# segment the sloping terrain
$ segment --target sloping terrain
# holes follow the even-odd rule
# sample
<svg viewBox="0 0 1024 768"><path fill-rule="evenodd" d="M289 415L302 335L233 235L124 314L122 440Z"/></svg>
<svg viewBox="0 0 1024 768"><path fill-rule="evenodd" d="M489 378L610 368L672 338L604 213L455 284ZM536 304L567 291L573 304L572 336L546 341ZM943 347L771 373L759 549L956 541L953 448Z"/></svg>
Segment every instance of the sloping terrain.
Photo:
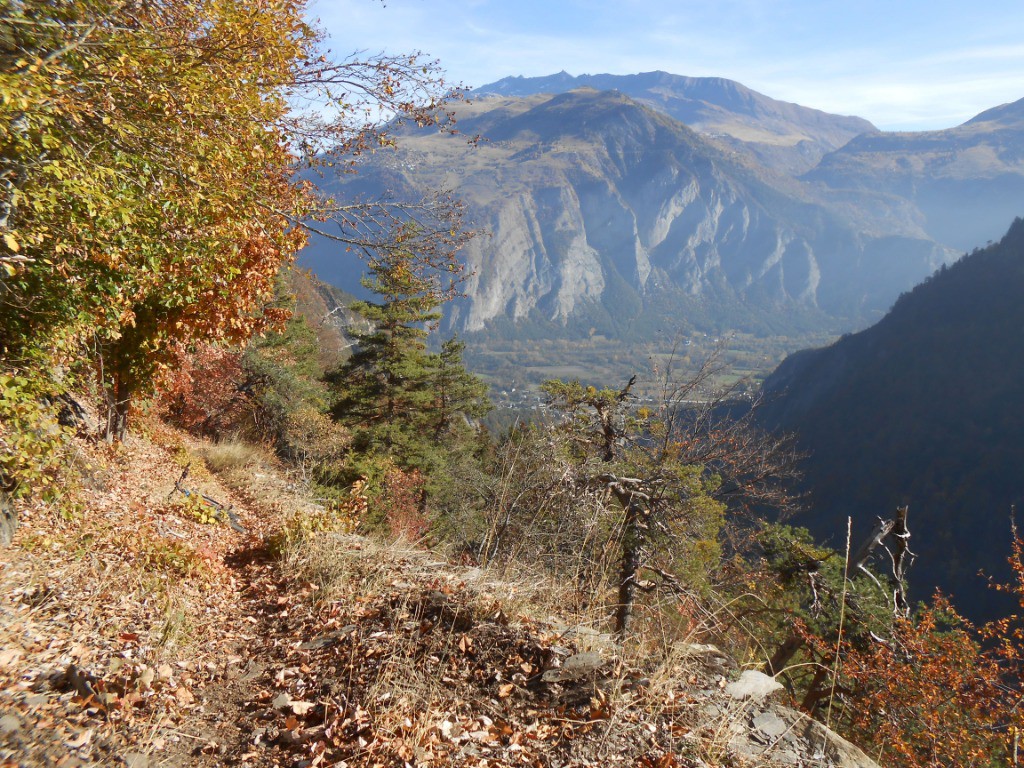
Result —
<svg viewBox="0 0 1024 768"><path fill-rule="evenodd" d="M59 507L24 507L14 546L0 550L0 762L20 766L449 766L583 766L615 764L634 766L811 765L871 768L875 763L823 727L767 698L772 680L740 669L712 646L683 643L658 656L614 643L598 630L550 617L551 585L504 579L476 568L452 565L424 550L378 543L337 530L329 532L323 508L305 498L270 456L202 443L152 421L146 431L115 451L77 443L84 481ZM235 528L222 521L216 508L185 499L181 491L201 492L232 509Z"/></svg>
<svg viewBox="0 0 1024 768"><path fill-rule="evenodd" d="M916 597L924 599L935 585L952 594L972 619L990 618L1005 606L977 572L1007 579L1012 510L1024 502L1020 468L1024 462L1024 311L1019 297L1024 294L1024 222L1018 219L1000 243L969 255L900 299L886 318L870 329L844 338L827 348L794 354L764 383L768 401L762 413L765 425L795 432L810 455L806 461L806 486L813 491L811 509L799 520L819 536L838 542L851 515L860 535L865 535L877 518L901 504L910 504L914 534L912 549L919 555L910 578Z"/></svg>
<svg viewBox="0 0 1024 768"><path fill-rule="evenodd" d="M876 195L890 201L909 200L923 213L922 225L932 238L961 252L998 237L1015 217L1024 214L1024 100L987 110L960 126L945 130L913 133L872 134L860 136L826 157L803 178L822 183L835 190L849 190Z"/></svg>

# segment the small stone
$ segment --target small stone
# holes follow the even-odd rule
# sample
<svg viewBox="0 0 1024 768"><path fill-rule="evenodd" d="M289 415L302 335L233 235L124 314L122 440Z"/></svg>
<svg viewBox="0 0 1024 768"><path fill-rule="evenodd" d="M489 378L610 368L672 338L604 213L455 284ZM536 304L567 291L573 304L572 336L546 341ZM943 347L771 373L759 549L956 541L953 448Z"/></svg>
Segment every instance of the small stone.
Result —
<svg viewBox="0 0 1024 768"><path fill-rule="evenodd" d="M782 736L789 728L788 724L780 717L774 713L770 712L763 712L754 717L752 723L753 727L762 733L772 738L777 738Z"/></svg>
<svg viewBox="0 0 1024 768"><path fill-rule="evenodd" d="M0 717L0 733L7 735L15 733L22 730L23 726L21 721L16 715L8 714Z"/></svg>
<svg viewBox="0 0 1024 768"><path fill-rule="evenodd" d="M783 689L783 685L770 676L754 670L745 670L737 681L725 685L725 692L734 699L760 701L776 691Z"/></svg>
<svg viewBox="0 0 1024 768"><path fill-rule="evenodd" d="M802 760L798 754L790 750L781 750L775 754L774 758L775 762L781 765L788 765L799 766L803 764Z"/></svg>
<svg viewBox="0 0 1024 768"><path fill-rule="evenodd" d="M125 765L129 768L150 768L152 764L151 758L141 753L133 752L128 752L123 758Z"/></svg>
<svg viewBox="0 0 1024 768"><path fill-rule="evenodd" d="M549 670L542 675L542 679L546 682L562 682L580 679L597 670L605 663L598 652L585 652L573 655L566 659L561 667Z"/></svg>

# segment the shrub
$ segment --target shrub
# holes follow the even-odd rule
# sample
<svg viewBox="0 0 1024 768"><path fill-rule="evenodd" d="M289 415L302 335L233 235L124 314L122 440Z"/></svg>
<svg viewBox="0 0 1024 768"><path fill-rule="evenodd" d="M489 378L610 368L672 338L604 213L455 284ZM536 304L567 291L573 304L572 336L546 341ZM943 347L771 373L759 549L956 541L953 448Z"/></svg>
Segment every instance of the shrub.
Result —
<svg viewBox="0 0 1024 768"><path fill-rule="evenodd" d="M36 492L47 493L53 490L64 463L66 442L72 430L61 425L54 408L47 403L49 399L41 383L25 376L12 373L0 373L0 489L16 496L27 496Z"/></svg>

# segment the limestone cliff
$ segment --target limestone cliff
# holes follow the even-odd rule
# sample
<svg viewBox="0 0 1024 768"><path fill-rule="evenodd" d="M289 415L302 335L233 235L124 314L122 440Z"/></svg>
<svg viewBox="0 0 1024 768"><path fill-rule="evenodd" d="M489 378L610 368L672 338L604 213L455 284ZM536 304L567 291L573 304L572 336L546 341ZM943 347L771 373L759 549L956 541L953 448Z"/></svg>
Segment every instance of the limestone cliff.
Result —
<svg viewBox="0 0 1024 768"><path fill-rule="evenodd" d="M463 252L472 276L448 323L456 330L471 331L528 320L555 328L597 326L619 337L685 316L692 325L770 331L780 324L828 324L845 329L885 310L896 296L927 275L952 255L926 238L914 222L911 210L895 216L892 207L877 211L851 206L847 199L808 195L799 184L713 146L689 128L618 93L584 89L549 97L484 100L459 109L460 131L484 137L475 148L457 136L417 133L402 136L398 152L380 154L340 186L339 194L408 196L444 184L468 204L473 225L484 232ZM303 258L322 278L351 289L355 272L313 247Z"/></svg>

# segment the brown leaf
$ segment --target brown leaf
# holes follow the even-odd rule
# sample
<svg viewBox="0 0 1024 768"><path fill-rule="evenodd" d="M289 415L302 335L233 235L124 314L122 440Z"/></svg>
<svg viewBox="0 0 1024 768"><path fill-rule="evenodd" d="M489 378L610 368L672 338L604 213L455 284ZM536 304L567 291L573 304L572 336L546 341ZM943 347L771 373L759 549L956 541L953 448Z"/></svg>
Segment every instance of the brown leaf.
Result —
<svg viewBox="0 0 1024 768"><path fill-rule="evenodd" d="M194 703L195 699L193 694L186 687L180 687L174 691L174 696L180 704L186 705Z"/></svg>
<svg viewBox="0 0 1024 768"><path fill-rule="evenodd" d="M93 729L87 729L81 733L78 737L65 743L69 748L76 749L80 748L90 743L93 733Z"/></svg>
<svg viewBox="0 0 1024 768"><path fill-rule="evenodd" d="M291 709L294 714L300 716L304 716L317 705L311 702L293 701L290 704Z"/></svg>

